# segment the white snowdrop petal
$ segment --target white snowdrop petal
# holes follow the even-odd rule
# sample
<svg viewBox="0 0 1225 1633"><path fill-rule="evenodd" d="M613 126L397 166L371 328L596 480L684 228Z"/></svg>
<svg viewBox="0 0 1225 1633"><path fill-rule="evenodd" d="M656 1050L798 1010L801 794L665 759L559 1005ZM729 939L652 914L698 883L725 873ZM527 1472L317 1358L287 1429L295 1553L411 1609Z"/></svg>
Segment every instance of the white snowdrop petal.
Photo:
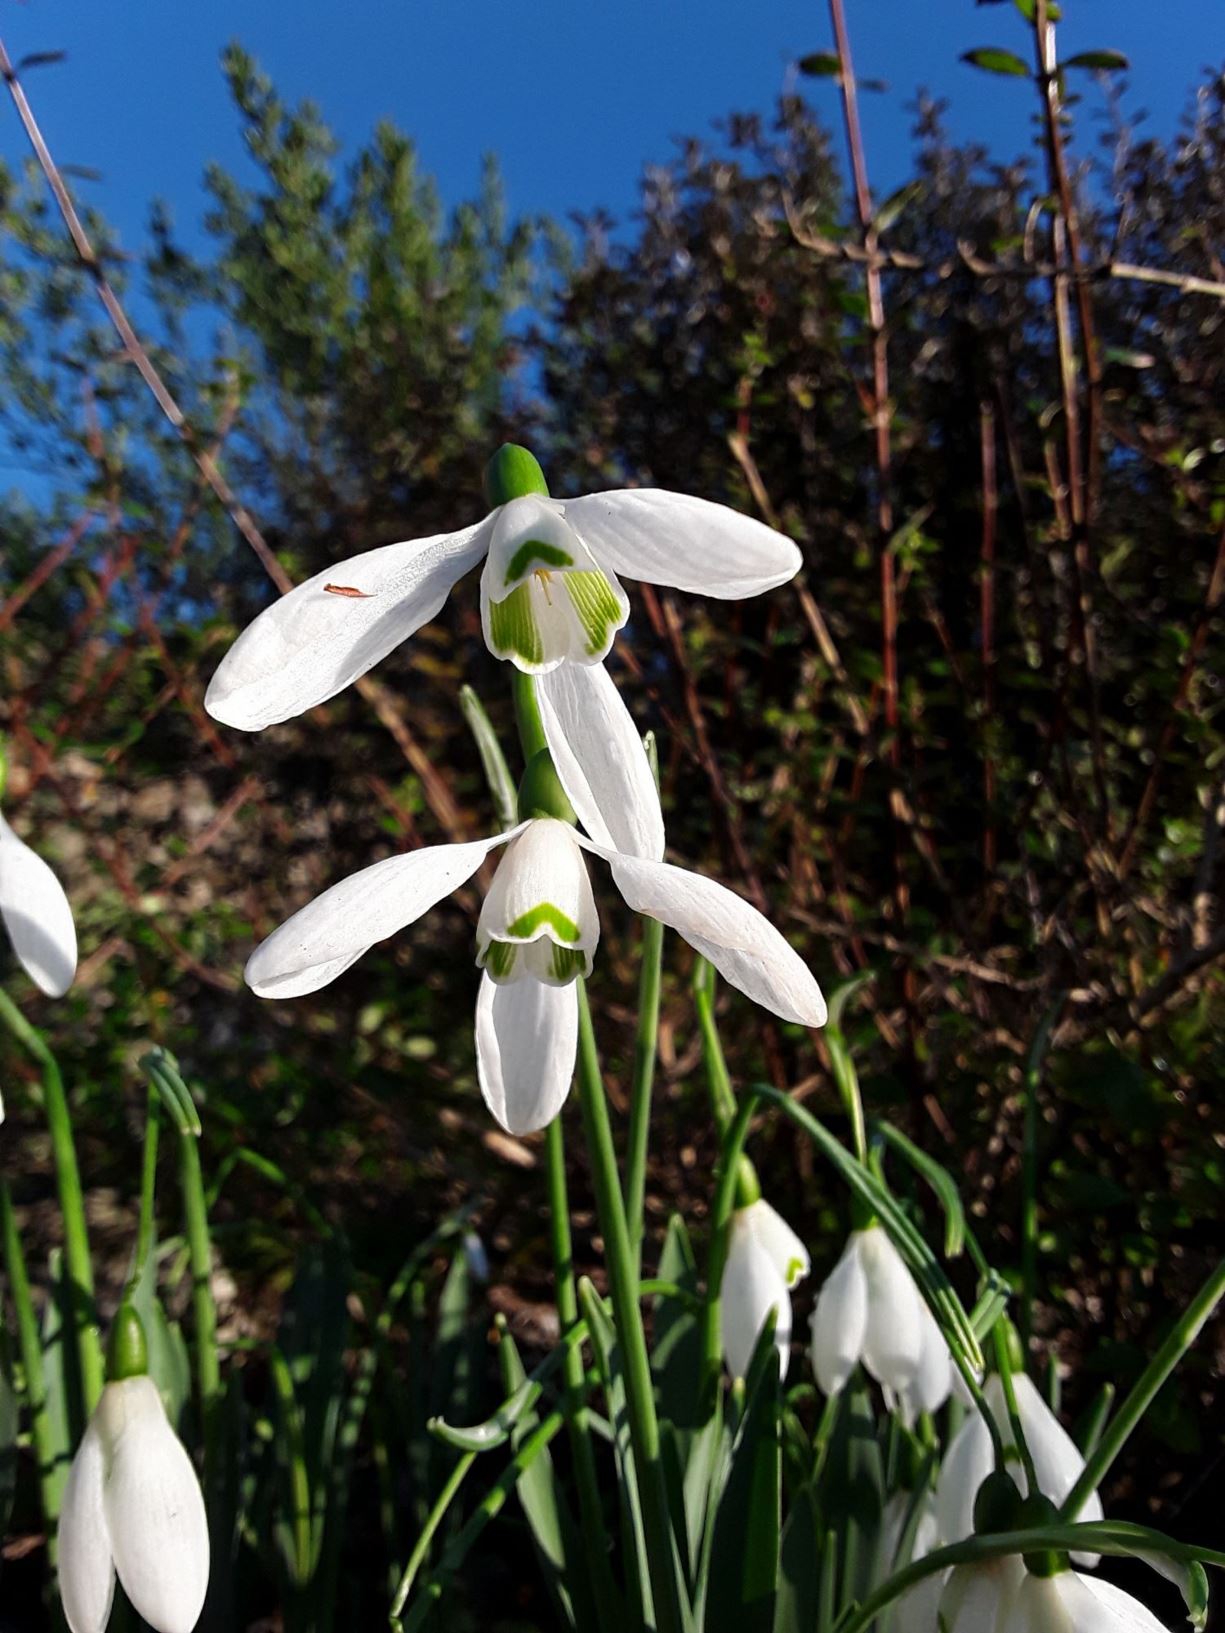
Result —
<svg viewBox="0 0 1225 1633"><path fill-rule="evenodd" d="M1022 1427L1042 1492L1057 1505L1062 1505L1084 1468L1083 1456L1028 1376L1018 1372L1013 1380ZM1093 1490L1085 1500L1074 1519L1081 1521L1100 1520L1104 1514L1099 1494ZM1098 1563L1099 1555L1079 1553L1073 1556L1077 1563L1091 1567ZM1006 1422L1001 1389L997 1382L999 1406L998 1414L1002 1427Z"/></svg>
<svg viewBox="0 0 1225 1633"><path fill-rule="evenodd" d="M243 972L247 983L260 997L292 998L317 990L331 981L373 945L410 924L471 877L489 851L523 831L523 824L505 833L463 844L428 847L385 859L337 883L288 919L253 952Z"/></svg>
<svg viewBox="0 0 1225 1633"><path fill-rule="evenodd" d="M717 882L667 863L627 856L579 837L586 848L610 861L616 885L631 909L657 919L678 932L732 984L758 1004L784 1019L811 1027L825 1024L826 1006L814 976L778 931L750 904Z"/></svg>
<svg viewBox="0 0 1225 1633"><path fill-rule="evenodd" d="M795 1232L769 1203L761 1198L740 1212L746 1225L770 1255L788 1288L792 1289L810 1273L811 1265L808 1250Z"/></svg>
<svg viewBox="0 0 1225 1633"><path fill-rule="evenodd" d="M910 1394L913 1405L917 1411L933 1413L943 1405L951 1392L953 1365L948 1347L939 1326L926 1303L920 1295L921 1348L918 1368L910 1386Z"/></svg>
<svg viewBox="0 0 1225 1633"><path fill-rule="evenodd" d="M564 515L590 548L599 565L627 577L722 599L738 599L756 595L792 579L803 562L796 544L762 523L716 503L656 488L609 491L565 501Z"/></svg>
<svg viewBox="0 0 1225 1633"><path fill-rule="evenodd" d="M852 1234L844 1253L821 1289L811 1320L811 1350L814 1372L820 1387L827 1396L835 1394L844 1387L860 1358L868 1316L868 1286L859 1254L856 1235Z"/></svg>
<svg viewBox="0 0 1225 1633"><path fill-rule="evenodd" d="M939 1602L939 1616L949 1633L1012 1633L1013 1624L1010 1619L1023 1573L1021 1561L1013 1555L984 1564L958 1566L952 1571Z"/></svg>
<svg viewBox="0 0 1225 1633"><path fill-rule="evenodd" d="M1076 1633L1076 1625L1064 1601L1063 1586L1069 1579L1069 1572L1053 1577L1041 1577L1026 1573L1018 1585L1007 1614L1002 1623L1000 1633ZM1105 1629L1094 1627L1091 1633L1105 1633Z"/></svg>
<svg viewBox="0 0 1225 1633"><path fill-rule="evenodd" d="M1168 1633L1165 1625L1141 1602L1114 1584L1099 1578L1084 1576L1077 1572L1067 1572L1058 1579L1063 1589L1063 1602L1071 1616L1075 1633Z"/></svg>
<svg viewBox="0 0 1225 1633"><path fill-rule="evenodd" d="M114 1593L115 1575L103 1504L104 1450L97 1431L92 1422L86 1429L65 1484L58 1526L59 1588L65 1616L72 1633L103 1633L109 1618Z"/></svg>
<svg viewBox="0 0 1225 1633"><path fill-rule="evenodd" d="M972 1408L958 1430L944 1455L937 1481L937 1513L941 1537L948 1545L972 1536L974 1504L981 1485L995 1467L990 1433L979 1412Z"/></svg>
<svg viewBox="0 0 1225 1633"><path fill-rule="evenodd" d="M544 1128L560 1110L572 1084L577 1050L578 1002L574 984L552 987L529 977L506 985L495 983L483 973L476 1009L476 1043L479 1081L486 1104L503 1129L518 1136Z"/></svg>
<svg viewBox="0 0 1225 1633"><path fill-rule="evenodd" d="M266 608L234 643L213 676L204 698L207 711L223 723L252 732L293 717L332 697L359 678L440 611L454 583L484 557L492 528L488 519L461 531L383 546L331 565Z"/></svg>
<svg viewBox="0 0 1225 1633"><path fill-rule="evenodd" d="M659 796L641 738L618 689L602 665L563 664L537 679L537 693L543 727L558 776L581 824L596 843L625 854L661 860L664 848L664 826Z"/></svg>
<svg viewBox="0 0 1225 1633"><path fill-rule="evenodd" d="M789 1364L792 1314L786 1283L770 1253L739 1212L733 1216L729 1249L720 1290L720 1323L725 1360L732 1377L746 1377L756 1344L771 1310L777 1312L775 1338L781 1377L785 1379Z"/></svg>
<svg viewBox="0 0 1225 1633"><path fill-rule="evenodd" d="M24 842L0 814L0 912L16 956L33 981L49 997L60 997L67 991L75 974L77 959L77 939L71 909L62 886L50 866Z"/></svg>
<svg viewBox="0 0 1225 1633"><path fill-rule="evenodd" d="M209 1579L209 1536L203 1497L191 1460L167 1420L155 1384L147 1377L135 1377L108 1386L108 1391L122 1391L122 1423L112 1443L104 1503L116 1570L133 1607L159 1633L191 1633L203 1607Z"/></svg>
<svg viewBox="0 0 1225 1633"><path fill-rule="evenodd" d="M863 1345L863 1362L877 1380L900 1394L909 1390L918 1372L923 1346L922 1299L910 1273L882 1227L875 1226L861 1233L860 1252L868 1287L868 1316Z"/></svg>

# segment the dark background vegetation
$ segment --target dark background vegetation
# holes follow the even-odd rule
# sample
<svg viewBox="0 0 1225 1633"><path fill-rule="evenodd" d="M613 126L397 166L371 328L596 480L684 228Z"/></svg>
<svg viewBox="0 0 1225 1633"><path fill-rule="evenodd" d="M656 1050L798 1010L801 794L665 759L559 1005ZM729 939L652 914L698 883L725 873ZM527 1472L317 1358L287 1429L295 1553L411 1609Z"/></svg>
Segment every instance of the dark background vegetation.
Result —
<svg viewBox="0 0 1225 1633"><path fill-rule="evenodd" d="M1225 538L1225 304L1218 294L1117 274L1117 263L1225 281L1225 80L1209 77L1175 141L1083 127L1066 169L1080 201L1081 285L1043 274L1068 251L1049 148L1001 164L945 140L938 104L919 108L913 181L868 228L883 243L881 331L864 288L863 234L833 140L800 97L687 144L644 178L640 215L628 226L507 221L493 170L479 199L445 214L403 135L385 126L345 161L315 112L288 107L237 49L225 65L259 179L210 178L212 256L191 258L157 214L142 261L112 251L103 219L86 218L108 279L151 303L150 353L287 573L297 579L364 548L477 520L484 460L507 437L537 449L556 494L649 483L712 497L776 523L803 547L802 577L759 601L726 605L630 585L633 618L610 663L639 722L658 733L670 853L758 900L830 988L866 970L846 1022L871 1113L890 1117L956 1174L990 1257L1018 1272L1023 1064L1042 1019L1054 1018L1040 1096L1038 1365L1070 1362L1073 1417L1106 1379L1124 1389L1225 1244L1221 625ZM213 724L200 701L221 652L272 593L267 575L120 350L39 175L0 175L0 412L7 441L40 480L1 502L0 723L11 745L6 815L59 869L78 913L83 968L67 1000L26 1006L52 1039L70 1086L111 1302L126 1261L146 1092L134 1062L152 1041L175 1051L203 1106L205 1173L228 1173L212 1209L231 1296L224 1330L258 1341L234 1361L260 1393L259 1336L275 1329L295 1264L343 1230L348 1319L363 1332L392 1271L445 1211L474 1198L494 1278L473 1304L479 1384L484 1326L500 1310L530 1348L551 1333L539 1146L495 1131L476 1089L472 1038L474 886L307 1001L261 1005L240 984L252 944L327 883L398 848L480 835L493 817L456 694L470 681L512 746L505 676L481 645L475 579L357 692L252 739ZM1107 1503L1118 1513L1209 1540L1222 1503L1219 1329L1196 1348L1118 1467ZM701 1235L714 1154L683 946L669 940L649 1209L657 1228L678 1207ZM836 1123L838 1100L822 1045L726 995L721 1009L735 1079L773 1079ZM755 1142L769 1196L812 1244L818 1284L847 1228L846 1199L782 1125ZM36 1083L4 1042L5 1155L39 1262L56 1234ZM609 893L593 993L614 1101L623 1104L633 1032L636 925ZM353 1498L393 1527L411 1524L363 1456ZM599 1258L578 1141L572 1181L584 1268ZM521 1562L489 1569L529 1618L534 1593ZM275 1598L253 1565L255 1608Z"/></svg>

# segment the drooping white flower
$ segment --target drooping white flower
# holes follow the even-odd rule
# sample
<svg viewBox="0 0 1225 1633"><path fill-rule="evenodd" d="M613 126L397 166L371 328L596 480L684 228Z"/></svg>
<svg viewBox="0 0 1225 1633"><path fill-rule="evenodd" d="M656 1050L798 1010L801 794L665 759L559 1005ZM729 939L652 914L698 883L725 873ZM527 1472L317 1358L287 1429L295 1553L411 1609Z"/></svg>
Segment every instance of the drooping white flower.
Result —
<svg viewBox="0 0 1225 1633"><path fill-rule="evenodd" d="M157 1633L191 1633L203 1608L209 1577L209 1537L204 1502L192 1463L167 1419L158 1390L150 1378L142 1374L105 1386L69 1472L59 1523L59 1580L64 1612L72 1633L102 1633L110 1616L116 1571L133 1606Z"/></svg>
<svg viewBox="0 0 1225 1633"><path fill-rule="evenodd" d="M822 1289L811 1319L813 1368L820 1386L827 1395L842 1390L859 1361L898 1403L904 1415L912 1418L918 1410L935 1411L949 1395L952 1368L948 1348L908 1268L881 1226L853 1231L841 1258Z"/></svg>
<svg viewBox="0 0 1225 1633"><path fill-rule="evenodd" d="M1006 1633L1016 1595L1025 1573L1021 1559L1014 1555L1005 1555L993 1560L958 1566L953 1569L939 1599L937 1621L926 1628L916 1622L913 1633L964 1633Z"/></svg>
<svg viewBox="0 0 1225 1633"><path fill-rule="evenodd" d="M825 1006L818 985L802 960L761 914L724 885L661 861L664 839L658 797L641 741L604 668L569 668L552 688L540 685L541 714L560 780L588 836L551 817L536 817L484 840L430 847L389 858L343 880L300 910L253 952L245 970L247 982L260 997L290 998L315 991L337 977L374 944L412 923L473 875L490 850L507 845L478 924L478 962L483 969L476 1014L477 1061L482 1091L495 1118L512 1133L543 1128L559 1110L570 1088L577 1043L576 975L589 973L600 929L582 850L609 862L615 884L630 907L675 929L735 987L783 1019L814 1027L825 1023ZM558 725L577 711L601 721L599 733L560 738Z"/></svg>
<svg viewBox="0 0 1225 1633"><path fill-rule="evenodd" d="M972 1535L974 1503L980 1486L995 1466L989 1431L979 1411L969 1412L944 1456L937 1482L937 1505L942 1539L949 1544ZM1084 1469L1084 1458L1027 1375L1017 1370L1012 1376L1019 1418L1043 1496L1060 1506ZM1006 1445L1011 1444L1012 1436L1001 1380L995 1372L984 1382L984 1397ZM1100 1496L1093 1490L1074 1519L1081 1521L1099 1520L1104 1516ZM1007 1470L1024 1495L1028 1495L1026 1476L1018 1458L1008 1460ZM1078 1563L1096 1564L1096 1555L1075 1555Z"/></svg>
<svg viewBox="0 0 1225 1633"><path fill-rule="evenodd" d="M1138 1600L1111 1583L1067 1569L1047 1578L1027 1573L1017 1587L1000 1628L1000 1633L1167 1633L1165 1626Z"/></svg>
<svg viewBox="0 0 1225 1633"><path fill-rule="evenodd" d="M60 997L69 989L76 970L77 944L72 912L62 887L49 865L19 838L0 814L0 912L16 956L34 982L49 997Z"/></svg>
<svg viewBox="0 0 1225 1633"><path fill-rule="evenodd" d="M890 1574L925 1557L940 1545L934 1493L927 1488L917 1498L911 1491L899 1490L888 1499L882 1518L880 1549L883 1574ZM921 1580L901 1595L889 1606L881 1620L881 1633L936 1633L938 1607L948 1573L935 1573ZM909 1549L903 1549L904 1533L914 1517ZM917 1514L911 1514L917 1502Z"/></svg>
<svg viewBox="0 0 1225 1633"><path fill-rule="evenodd" d="M259 615L227 653L208 687L204 704L213 717L242 730L257 730L293 717L348 687L439 612L456 580L484 559L480 590L483 631L491 651L529 673L542 674L567 664L600 664L630 610L618 574L722 599L753 597L792 578L802 561L796 545L763 524L716 503L656 489L625 489L560 502L535 491L500 505L478 524L461 531L384 546L335 564L287 594Z"/></svg>
<svg viewBox="0 0 1225 1633"><path fill-rule="evenodd" d="M734 1212L730 1224L728 1252L720 1290L720 1315L722 1344L727 1365L732 1377L746 1377L757 1340L771 1311L776 1312L775 1341L779 1355L780 1376L785 1379L789 1364L792 1315L790 1292L811 1270L808 1252L794 1231L764 1199L760 1199Z"/></svg>

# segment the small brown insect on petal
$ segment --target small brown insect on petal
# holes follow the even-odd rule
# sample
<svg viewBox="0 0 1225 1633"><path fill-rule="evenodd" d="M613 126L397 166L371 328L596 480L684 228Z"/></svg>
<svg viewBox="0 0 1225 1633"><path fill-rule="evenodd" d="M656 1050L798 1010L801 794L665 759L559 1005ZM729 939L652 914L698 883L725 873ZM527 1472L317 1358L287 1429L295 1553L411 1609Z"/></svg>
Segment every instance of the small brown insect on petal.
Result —
<svg viewBox="0 0 1225 1633"><path fill-rule="evenodd" d="M371 598L371 593L362 591L354 587L329 583L324 586L324 592L351 598Z"/></svg>

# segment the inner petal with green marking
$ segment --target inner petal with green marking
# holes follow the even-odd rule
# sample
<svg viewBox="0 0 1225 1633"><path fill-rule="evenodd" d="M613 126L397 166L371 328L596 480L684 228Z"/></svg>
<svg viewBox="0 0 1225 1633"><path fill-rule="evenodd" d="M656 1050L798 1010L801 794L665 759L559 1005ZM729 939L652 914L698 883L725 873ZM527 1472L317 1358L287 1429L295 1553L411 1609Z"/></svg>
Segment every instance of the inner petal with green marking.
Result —
<svg viewBox="0 0 1225 1633"><path fill-rule="evenodd" d="M536 818L508 844L484 901L477 929L478 963L493 980L503 983L530 977L554 985L567 985L579 974L589 972L599 937L599 922L584 856L569 824L557 818Z"/></svg>

